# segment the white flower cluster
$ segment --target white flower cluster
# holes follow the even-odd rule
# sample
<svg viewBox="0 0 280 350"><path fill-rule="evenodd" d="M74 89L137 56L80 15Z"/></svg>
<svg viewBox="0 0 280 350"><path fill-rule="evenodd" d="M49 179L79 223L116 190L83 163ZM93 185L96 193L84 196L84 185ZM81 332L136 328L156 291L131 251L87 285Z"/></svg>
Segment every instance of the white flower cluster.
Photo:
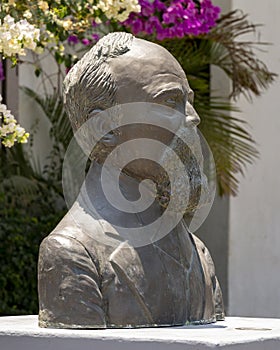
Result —
<svg viewBox="0 0 280 350"><path fill-rule="evenodd" d="M29 134L25 132L25 129L20 126L17 122L15 118L11 113L11 111L7 109L6 105L1 103L2 101L2 97L0 94L0 141L2 138L2 144L7 147L9 147L9 148L13 146L15 142L23 143L27 143L27 140L29 136Z"/></svg>
<svg viewBox="0 0 280 350"><path fill-rule="evenodd" d="M114 19L121 22L126 20L131 12L139 12L141 11L141 7L138 2L138 0L101 0L95 5L95 9L99 9L105 14L108 19Z"/></svg>
<svg viewBox="0 0 280 350"><path fill-rule="evenodd" d="M11 57L17 54L22 55L26 55L25 49L35 50L37 45L37 41L39 41L40 34L40 30L31 24L25 19L15 22L15 19L9 15L6 15L2 23L0 20L0 52L6 57Z"/></svg>

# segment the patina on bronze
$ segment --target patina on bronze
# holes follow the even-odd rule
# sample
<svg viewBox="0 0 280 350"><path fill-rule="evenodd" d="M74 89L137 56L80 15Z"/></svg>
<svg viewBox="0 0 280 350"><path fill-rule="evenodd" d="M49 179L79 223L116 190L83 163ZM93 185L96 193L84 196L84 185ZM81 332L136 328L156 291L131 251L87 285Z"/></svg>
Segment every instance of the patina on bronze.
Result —
<svg viewBox="0 0 280 350"><path fill-rule="evenodd" d="M39 284L39 325L43 327L64 328L118 328L167 326L210 323L224 318L222 295L215 273L214 264L206 247L197 237L189 232L183 220L167 235L161 239L145 246L135 247L113 235L114 245L106 245L94 238L96 233L100 235L110 235L110 224L105 218L112 218L115 223L128 226L142 225L152 221L163 209L158 201L143 213L128 216L108 205L101 189L100 180L100 172L104 159L115 145L140 136L151 138L155 137L164 142L171 142L171 136L162 129L134 125L123 129L118 133L109 134L92 155L92 163L85 182L89 199L95 201L104 220L102 225L92 218L80 196L73 206L50 235L44 239L40 247L38 280ZM126 33L112 33L102 39L75 65L66 78L64 85L65 107L70 118L74 131L96 113L116 105L132 102L150 102L170 105L183 113L187 112L186 118L194 124L199 124L199 118L192 106L193 94L189 86L184 72L173 56L161 46L132 36ZM128 165L119 180L123 192L128 199L136 199L140 180L148 178L158 182L160 171L152 162L142 160ZM179 87L173 97L170 85ZM178 97L178 90L183 93ZM195 190L193 196L198 195Z"/></svg>

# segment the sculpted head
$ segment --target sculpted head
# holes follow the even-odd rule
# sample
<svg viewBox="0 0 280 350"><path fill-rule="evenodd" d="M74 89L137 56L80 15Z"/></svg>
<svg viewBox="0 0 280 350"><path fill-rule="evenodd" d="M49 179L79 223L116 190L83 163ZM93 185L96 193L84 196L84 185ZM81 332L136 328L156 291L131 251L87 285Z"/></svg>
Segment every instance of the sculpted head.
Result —
<svg viewBox="0 0 280 350"><path fill-rule="evenodd" d="M184 71L176 59L164 48L154 43L139 39L128 33L116 32L103 37L69 72L64 83L64 104L72 125L74 132L86 121L102 111L114 106L135 102L148 102L166 106L181 113L183 119L184 127L181 131L182 135L189 125L197 125L200 121L199 117L193 107L193 92L190 88ZM109 146L113 147L133 138L154 138L166 144L170 144L175 136L167 130L156 127L133 124L123 128L119 134L113 132L106 136L106 141L102 145L103 149ZM154 175L160 173L159 166L146 160L141 159L126 167L130 174L140 174L144 178L157 179ZM191 178L201 177L196 163L191 159L192 164L189 168ZM193 180L193 192L198 199L201 190L199 181ZM190 161L188 149L179 149L186 163ZM176 118L169 118L171 123L176 123ZM102 150L98 150L98 154L102 154Z"/></svg>
<svg viewBox="0 0 280 350"><path fill-rule="evenodd" d="M121 32L116 32L103 37L69 72L64 83L64 104L75 132L86 120L94 114L118 104L133 102L150 102L162 104L180 111L187 116L188 120L195 124L199 124L199 118L192 106L193 100L193 92L190 88L185 74L177 60L164 48L151 42L136 38L132 34Z"/></svg>

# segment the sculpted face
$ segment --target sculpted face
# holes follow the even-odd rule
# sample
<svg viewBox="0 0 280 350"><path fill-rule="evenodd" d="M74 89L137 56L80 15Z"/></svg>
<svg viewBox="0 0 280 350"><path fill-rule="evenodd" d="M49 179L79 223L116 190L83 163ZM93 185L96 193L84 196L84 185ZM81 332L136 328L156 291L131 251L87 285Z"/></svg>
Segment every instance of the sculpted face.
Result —
<svg viewBox="0 0 280 350"><path fill-rule="evenodd" d="M194 96L193 92L190 88L185 74L179 63L165 48L150 42L140 39L135 38L129 51L122 55L109 61L109 66L117 86L116 103L121 104L133 102L147 102L161 104L180 112L185 120L183 122L184 128L199 124L200 120L192 105ZM121 130L118 142L119 144L133 138L154 138L168 145L172 142L174 135L165 129L154 126L149 126L129 125ZM157 165L143 160L139 160L130 165L129 170L137 174L142 173L143 177L154 177L150 175L158 172ZM168 123L172 123L178 130L182 121L169 115L161 115L160 118L168 118Z"/></svg>
<svg viewBox="0 0 280 350"><path fill-rule="evenodd" d="M199 136L196 131L196 127L199 123L200 119L193 107L193 92L190 88L185 74L182 68L175 58L163 47L141 39L134 38L128 51L119 56L108 58L106 64L106 69L111 73L112 83L116 88L114 95L114 101L111 102L112 106L117 105L112 114L105 122L100 110L107 109L102 105L92 111L92 120L97 123L93 130L103 130L102 125L109 123L110 132L105 135L92 153L92 159L103 165L113 150L116 157L109 165L119 169L119 164L126 164L122 167L122 172L139 181L150 178L157 186L158 198L170 198L171 188L170 178L167 174L179 174L178 163L182 163L189 180L189 184L177 177L176 183L171 192L181 199L183 193L189 193L189 198L187 211L189 212L207 203L208 190L207 179L203 172L203 160ZM127 112L136 122L114 129L114 120L125 118ZM142 102L148 108L135 114L135 106L131 106L129 113L123 105ZM140 139L154 140L165 146L158 148L147 141L136 142ZM157 105L166 106L166 108L152 107ZM140 120L149 120L152 124L146 123ZM142 155L152 154L152 158ZM174 152L178 157L174 157Z"/></svg>
<svg viewBox="0 0 280 350"><path fill-rule="evenodd" d="M194 96L193 92L190 88L185 74L182 68L175 58L164 48L153 43L140 39L134 39L131 49L125 54L111 60L109 65L116 82L118 88L116 98L118 104L133 102L149 102L163 104L179 111L184 114L187 113L187 122L191 122L197 125L200 121L198 116L192 106Z"/></svg>

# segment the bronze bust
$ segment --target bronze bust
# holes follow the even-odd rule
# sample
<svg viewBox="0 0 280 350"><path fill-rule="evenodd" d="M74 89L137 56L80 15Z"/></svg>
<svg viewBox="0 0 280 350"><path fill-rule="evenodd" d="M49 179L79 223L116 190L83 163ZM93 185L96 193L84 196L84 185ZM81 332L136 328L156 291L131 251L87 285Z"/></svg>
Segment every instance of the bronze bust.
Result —
<svg viewBox="0 0 280 350"><path fill-rule="evenodd" d="M44 239L40 246L38 275L39 289L39 325L43 327L64 328L116 328L147 327L210 323L224 319L222 295L210 254L204 244L194 235L190 233L183 219L166 234L148 244L134 244L112 231L113 223L127 228L149 224L160 214L162 207L158 201L140 213L126 213L109 204L102 191L101 180L102 166L113 148L129 140L141 137L153 138L169 144L174 136L160 128L138 124L134 124L106 134L91 155L91 165L84 184L88 200L94 202L102 220L98 220L90 213L83 195L79 196L69 211L50 235ZM192 93L183 70L173 56L161 46L135 37L127 33L111 33L100 40L69 72L64 83L64 102L74 130L79 130L83 124L101 112L115 106L141 102L164 105L184 114L184 119L194 125L199 124L199 118L192 106ZM159 183L161 169L153 161L142 159L129 163L119 177L119 185L127 200L137 201L139 183L145 178ZM111 245L95 237L111 236ZM174 120L171 113L168 117L171 124ZM197 191L193 190L192 196L196 199Z"/></svg>

